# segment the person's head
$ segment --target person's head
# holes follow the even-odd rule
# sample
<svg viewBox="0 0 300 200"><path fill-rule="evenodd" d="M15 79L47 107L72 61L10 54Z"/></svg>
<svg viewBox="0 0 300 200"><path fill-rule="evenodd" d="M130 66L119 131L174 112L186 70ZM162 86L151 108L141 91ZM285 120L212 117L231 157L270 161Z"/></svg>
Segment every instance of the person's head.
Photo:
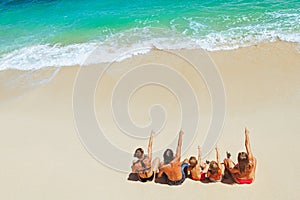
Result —
<svg viewBox="0 0 300 200"><path fill-rule="evenodd" d="M135 150L134 157L135 157L139 159L141 159L142 158L144 154L144 150L142 148L138 148Z"/></svg>
<svg viewBox="0 0 300 200"><path fill-rule="evenodd" d="M240 172L244 172L248 170L249 168L249 163L248 154L245 152L240 152L238 155L238 164Z"/></svg>
<svg viewBox="0 0 300 200"><path fill-rule="evenodd" d="M174 155L172 150L171 149L167 149L167 151L166 149L163 155L164 160L164 164L168 164L174 159Z"/></svg>
<svg viewBox="0 0 300 200"><path fill-rule="evenodd" d="M217 162L213 161L212 160L209 164L209 170L211 174L215 174L218 173L219 167Z"/></svg>
<svg viewBox="0 0 300 200"><path fill-rule="evenodd" d="M189 164L192 168L196 166L198 162L196 158L197 157L191 156L189 160Z"/></svg>

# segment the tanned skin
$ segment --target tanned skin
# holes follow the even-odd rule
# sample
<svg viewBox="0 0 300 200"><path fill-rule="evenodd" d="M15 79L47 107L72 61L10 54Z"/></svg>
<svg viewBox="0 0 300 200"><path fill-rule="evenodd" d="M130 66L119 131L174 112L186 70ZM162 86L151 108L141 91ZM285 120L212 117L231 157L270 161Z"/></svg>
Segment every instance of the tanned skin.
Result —
<svg viewBox="0 0 300 200"><path fill-rule="evenodd" d="M237 178L240 179L253 179L253 181L255 177L255 173L257 162L256 158L253 155L250 146L250 140L249 135L250 133L248 129L246 127L245 130L245 144L246 152L248 155L249 165L249 169L244 172L241 172L237 166L236 168L233 162L230 158L225 159L224 162L226 169L228 169L230 173L231 173L234 180L238 183Z"/></svg>
<svg viewBox="0 0 300 200"><path fill-rule="evenodd" d="M152 147L154 131L151 131L151 132L148 145L148 156L145 156L144 154L137 160L142 160L145 165L145 167L143 167L141 163L136 161L133 161L133 163L131 167L133 173L138 173L139 177L142 178L148 178L152 176L154 172L155 174L158 170L159 159L154 159L153 163L152 161ZM141 173L145 168L148 169Z"/></svg>
<svg viewBox="0 0 300 200"><path fill-rule="evenodd" d="M169 164L165 164L161 166L159 170L158 177L161 177L164 172L167 176L169 180L173 181L177 181L182 179L182 170L181 168L182 162L180 162L181 156L182 141L182 137L184 133L182 130L180 130L179 135L178 144L176 149L176 153L174 158ZM185 160L184 162L186 162Z"/></svg>

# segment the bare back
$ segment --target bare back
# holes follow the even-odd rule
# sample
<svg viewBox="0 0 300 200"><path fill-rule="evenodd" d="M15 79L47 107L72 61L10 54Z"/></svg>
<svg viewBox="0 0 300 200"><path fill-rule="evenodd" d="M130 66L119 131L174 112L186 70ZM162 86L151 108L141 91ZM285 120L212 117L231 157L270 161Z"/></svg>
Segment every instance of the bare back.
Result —
<svg viewBox="0 0 300 200"><path fill-rule="evenodd" d="M240 172L239 168L238 171L238 173L235 173L235 177L241 179L253 179L255 178L256 162L256 158L254 157L252 157L251 161L249 158L249 169L244 172Z"/></svg>
<svg viewBox="0 0 300 200"><path fill-rule="evenodd" d="M168 164L162 166L159 171L158 176L159 177L161 177L163 173L165 173L170 181L178 181L182 179L183 179L181 165L182 163L180 162L181 154L182 140L183 132L184 131L180 130L179 135L177 148L176 149L176 153L174 159Z"/></svg>
<svg viewBox="0 0 300 200"><path fill-rule="evenodd" d="M190 168L188 169L190 173L191 178L196 179L200 179L201 177L201 167L198 165L197 165L192 168Z"/></svg>
<svg viewBox="0 0 300 200"><path fill-rule="evenodd" d="M182 179L182 177L181 162L179 161L174 161L169 164L165 165L160 169L160 173L165 173L167 176L169 180L173 181L177 181Z"/></svg>
<svg viewBox="0 0 300 200"><path fill-rule="evenodd" d="M147 156L145 156L145 158L141 160L137 160L133 165L132 170L134 173L138 173L141 178L146 178L152 175L151 168L151 161L149 157Z"/></svg>

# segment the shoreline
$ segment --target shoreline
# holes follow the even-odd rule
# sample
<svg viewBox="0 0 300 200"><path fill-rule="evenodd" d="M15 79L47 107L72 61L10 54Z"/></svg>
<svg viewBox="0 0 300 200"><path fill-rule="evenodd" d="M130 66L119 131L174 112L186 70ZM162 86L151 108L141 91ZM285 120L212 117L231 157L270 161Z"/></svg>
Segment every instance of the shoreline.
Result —
<svg viewBox="0 0 300 200"><path fill-rule="evenodd" d="M10 69L0 70L0 90L3 92L0 95L0 100L5 98L5 96L14 95L25 92L34 88L42 86L51 82L58 75L60 71L70 68L76 70L80 69L82 67L95 66L106 67L110 65L110 64L115 62L101 62L96 64L91 64L82 66L78 65L67 66L57 67L45 67L40 69L26 70ZM270 51L274 48L282 53L292 55L297 58L300 54L300 44L294 42L276 41L274 42L265 42L249 46L244 47L240 47L236 49L226 50L209 51L202 49L184 49L169 50L157 49L155 46L147 52L142 54L133 55L126 58L120 61L116 61L117 65L119 65L122 69L122 63L129 63L136 59L143 57L149 57L153 51L172 52L180 54L182 52L194 54L200 51L205 53L210 56L212 60L219 59L224 59L226 55L237 54L241 53L246 55L247 51L253 51L258 50L262 48ZM216 60L215 64L220 64Z"/></svg>
<svg viewBox="0 0 300 200"><path fill-rule="evenodd" d="M184 50L193 51L201 50L205 51L209 53L219 52L234 51L252 47L259 47L267 45L280 44L289 44L293 48L300 54L300 43L294 42L284 41L277 38L275 41L263 41L250 44L239 45L236 47L231 47L227 46L222 49L217 49L213 50L205 48L198 47L182 48L160 48L153 44L149 46L133 46L129 48L123 47L114 50L110 47L104 46L99 46L95 43L89 43L94 47L87 47L88 43L76 44L70 45L70 50L68 46L57 47L60 48L65 49L66 52L50 52L54 49L56 51L60 51L54 47L57 45L52 46L47 44L43 45L37 45L29 47L28 46L30 55L26 55L26 50L20 50L23 55L18 54L18 50L2 55L1 57L3 60L6 56L8 60L0 61L0 71L9 70L16 70L25 71L36 70L54 67L60 68L61 67L70 67L80 65L84 65L103 64L111 62L121 62L124 60L126 60L138 55L145 55L150 52L155 50L170 51L180 51ZM105 56L97 56L97 58L91 59L89 63L86 63L91 54L94 54L97 53L101 55L105 54ZM43 62L37 63L30 63L30 59L34 60L38 59ZM80 52L69 54L70 52L75 51L74 47L80 48ZM22 67L18 65L20 59L24 62ZM41 55L34 55L37 53L41 53ZM49 52L43 48L48 48ZM60 64L64 62L69 64ZM54 57L50 57L53 53ZM50 66L47 62L52 64ZM19 59L18 61L15 58Z"/></svg>

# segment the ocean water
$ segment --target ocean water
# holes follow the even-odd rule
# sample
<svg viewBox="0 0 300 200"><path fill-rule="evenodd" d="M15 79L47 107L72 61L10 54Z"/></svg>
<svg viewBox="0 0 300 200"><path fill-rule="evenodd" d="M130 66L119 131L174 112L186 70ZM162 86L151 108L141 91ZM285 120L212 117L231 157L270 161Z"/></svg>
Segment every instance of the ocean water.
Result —
<svg viewBox="0 0 300 200"><path fill-rule="evenodd" d="M100 48L102 52L100 58L94 62L109 62L122 53L134 49L156 47L161 49L198 48L203 48L211 51L233 49L244 46L252 45L261 42L271 42L277 39L300 43L300 0L267 0L263 1L245 0L232 1L222 0L133 0L122 1L118 0L85 0L2 0L0 4L0 70L10 69L29 70L50 67L70 66L83 63L87 56L96 48Z"/></svg>

